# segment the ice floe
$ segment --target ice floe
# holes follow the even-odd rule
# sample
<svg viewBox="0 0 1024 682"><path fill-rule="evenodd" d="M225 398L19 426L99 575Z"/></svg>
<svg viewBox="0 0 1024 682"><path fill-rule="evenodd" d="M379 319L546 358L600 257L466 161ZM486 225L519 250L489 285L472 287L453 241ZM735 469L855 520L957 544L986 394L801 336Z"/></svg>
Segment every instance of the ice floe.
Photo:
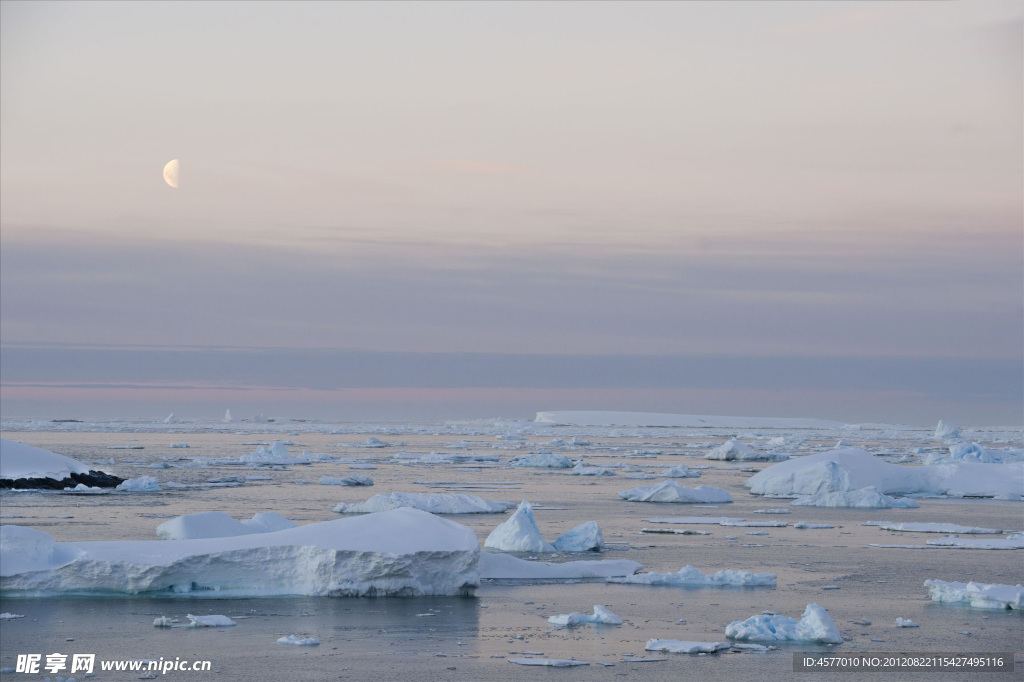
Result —
<svg viewBox="0 0 1024 682"><path fill-rule="evenodd" d="M566 667L589 666L590 662L578 661L574 659L557 659L535 658L517 658L506 659L508 662L520 665L535 666L558 667Z"/></svg>
<svg viewBox="0 0 1024 682"><path fill-rule="evenodd" d="M721 587L726 586L749 587L776 586L777 575L769 573L756 573L740 570L721 570L711 574L705 574L695 567L687 565L675 573L639 573L619 578L611 578L608 582L657 586L690 587Z"/></svg>
<svg viewBox="0 0 1024 682"><path fill-rule="evenodd" d="M599 605L594 605L594 613L589 615L576 612L569 614L563 614L549 617L548 622L552 625L560 627L573 627L581 625L620 625L623 623L622 619L604 607Z"/></svg>
<svg viewBox="0 0 1024 682"><path fill-rule="evenodd" d="M191 621L186 627L200 628L209 627L232 627L237 625L236 622L224 615L210 615L196 616L188 613L186 617Z"/></svg>
<svg viewBox="0 0 1024 682"><path fill-rule="evenodd" d="M915 500L908 498L894 498L881 493L874 487L868 487L855 490L826 492L799 498L791 502L791 505L796 506L835 508L871 508L875 509L898 508L916 508L920 506Z"/></svg>
<svg viewBox="0 0 1024 682"><path fill-rule="evenodd" d="M884 521L865 522L864 526L876 526L883 530L896 531L953 534L1001 534L1003 530L975 527L962 526L950 523L918 523L912 522L900 523Z"/></svg>
<svg viewBox="0 0 1024 682"><path fill-rule="evenodd" d="M836 625L824 608L815 603L808 604L799 621L780 615L759 614L742 621L734 621L727 626L725 633L727 638L735 640L757 642L797 642L842 644L842 637Z"/></svg>
<svg viewBox="0 0 1024 682"><path fill-rule="evenodd" d="M538 468L569 469L573 467L572 461L566 456L554 454L546 453L517 459L511 462L512 466Z"/></svg>
<svg viewBox="0 0 1024 682"><path fill-rule="evenodd" d="M379 494L359 503L340 503L332 510L338 513L353 514L371 513L406 507L417 509L436 514L457 514L498 513L506 511L515 505L511 502L487 500L474 495L457 493L417 493L391 492Z"/></svg>
<svg viewBox="0 0 1024 682"><path fill-rule="evenodd" d="M963 549L1008 550L1024 549L1024 534L1007 535L1005 538L959 538L955 536L950 536L926 541L928 545L933 546Z"/></svg>
<svg viewBox="0 0 1024 682"><path fill-rule="evenodd" d="M137 478L129 478L116 486L117 490L129 492L160 492L162 489L156 477L150 476L142 476Z"/></svg>
<svg viewBox="0 0 1024 682"><path fill-rule="evenodd" d="M358 486L371 486L374 484L371 477L353 474L342 478L323 476L320 480L320 485Z"/></svg>
<svg viewBox="0 0 1024 682"><path fill-rule="evenodd" d="M0 620L11 620L15 619L24 618L25 616L21 614L16 614L9 612L0 613Z"/></svg>
<svg viewBox="0 0 1024 682"><path fill-rule="evenodd" d="M601 579L631 575L643 567L639 563L629 560L603 560L571 561L562 563L531 561L504 554L494 554L483 552L480 556L480 577L484 579L505 580L564 580Z"/></svg>
<svg viewBox="0 0 1024 682"><path fill-rule="evenodd" d="M733 645L728 642L704 642L688 641L669 639L650 639L645 646L645 650L658 652L692 654L713 653L724 650L731 649Z"/></svg>
<svg viewBox="0 0 1024 682"><path fill-rule="evenodd" d="M951 462L1006 463L1019 461L1022 457L1021 452L986 448L977 443L957 443L949 446L949 455L943 455L936 453L930 453L923 458L924 464L929 465Z"/></svg>
<svg viewBox="0 0 1024 682"><path fill-rule="evenodd" d="M1014 586L1003 584L989 584L970 582L947 582L939 580L926 580L924 586L928 588L932 601L968 605L974 608L987 609L1008 609L1019 610L1024 608L1024 586L1018 584Z"/></svg>
<svg viewBox="0 0 1024 682"><path fill-rule="evenodd" d="M905 619L901 617L897 617L895 620L895 627L900 628L915 628L919 627L919 624L910 619Z"/></svg>
<svg viewBox="0 0 1024 682"><path fill-rule="evenodd" d="M16 526L0 526L0 593L12 596L41 596L59 594L125 594L219 596L277 596L282 595L373 596L457 595L472 593L479 581L479 546L475 533L465 526L419 510L404 508L381 513L312 524L275 532L173 542L163 541L57 542L47 533Z"/></svg>
<svg viewBox="0 0 1024 682"><path fill-rule="evenodd" d="M616 472L612 469L607 467L594 467L586 466L581 462L571 469L571 475L592 476L615 476Z"/></svg>
<svg viewBox="0 0 1024 682"><path fill-rule="evenodd" d="M733 501L732 496L726 491L720 488L705 486L697 486L693 488L683 487L673 481L665 480L650 486L640 487L620 492L619 497L629 501L644 502L706 504L729 503Z"/></svg>
<svg viewBox="0 0 1024 682"><path fill-rule="evenodd" d="M544 539L537 525L533 512L532 506L527 500L523 500L513 514L504 522L495 528L485 540L484 547L500 551L513 552L555 552L555 547Z"/></svg>
<svg viewBox="0 0 1024 682"><path fill-rule="evenodd" d="M298 646L317 646L321 643L317 638L303 638L297 635L291 634L277 639L278 644Z"/></svg>
<svg viewBox="0 0 1024 682"><path fill-rule="evenodd" d="M662 471L660 475L666 478L695 478L701 476L701 472L697 470L688 468L686 465L676 465Z"/></svg>

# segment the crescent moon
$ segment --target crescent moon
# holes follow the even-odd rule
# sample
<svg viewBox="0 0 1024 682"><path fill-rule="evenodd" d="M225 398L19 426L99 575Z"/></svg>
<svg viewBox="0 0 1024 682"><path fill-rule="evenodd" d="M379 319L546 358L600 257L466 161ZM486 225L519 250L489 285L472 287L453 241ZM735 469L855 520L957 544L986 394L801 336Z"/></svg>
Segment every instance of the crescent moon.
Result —
<svg viewBox="0 0 1024 682"><path fill-rule="evenodd" d="M180 164L178 159L173 159L166 164L163 169L163 178L167 184L173 188L179 188L179 168Z"/></svg>

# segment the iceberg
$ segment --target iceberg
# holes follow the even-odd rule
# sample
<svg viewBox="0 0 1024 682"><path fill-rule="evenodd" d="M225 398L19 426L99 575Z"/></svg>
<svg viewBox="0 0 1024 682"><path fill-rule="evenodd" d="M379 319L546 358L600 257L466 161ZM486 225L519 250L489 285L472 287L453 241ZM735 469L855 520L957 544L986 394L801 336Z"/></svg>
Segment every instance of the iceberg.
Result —
<svg viewBox="0 0 1024 682"><path fill-rule="evenodd" d="M159 492L162 490L157 479L152 476L143 476L136 478L130 478L122 482L116 486L117 490L129 492Z"/></svg>
<svg viewBox="0 0 1024 682"><path fill-rule="evenodd" d="M856 490L827 492L796 499L789 504L793 506L823 507L830 508L872 508L876 509L893 508L918 508L919 504L915 500L908 498L894 498L883 494L873 487L867 487Z"/></svg>
<svg viewBox="0 0 1024 682"><path fill-rule="evenodd" d="M567 469L573 467L572 461L567 457L549 453L513 460L510 465L520 467L545 468Z"/></svg>
<svg viewBox="0 0 1024 682"><path fill-rule="evenodd" d="M900 628L914 628L919 627L919 624L910 619L904 619L901 617L897 617L895 620L895 627Z"/></svg>
<svg viewBox="0 0 1024 682"><path fill-rule="evenodd" d="M548 622L552 625L560 627L574 627L580 625L596 625L600 624L609 625L621 625L623 622L621 618L600 605L594 605L594 614L588 615L575 612L568 614L563 614L549 617Z"/></svg>
<svg viewBox="0 0 1024 682"><path fill-rule="evenodd" d="M1024 586L1018 584L1014 586L1002 584L987 584L971 582L948 582L930 579L925 581L924 586L928 588L932 601L957 604L966 604L974 608L987 609L1008 609L1019 610L1024 608Z"/></svg>
<svg viewBox="0 0 1024 682"><path fill-rule="evenodd" d="M960 431L958 426L953 423L940 420L937 425L934 434L934 438L943 440L950 439L957 439L960 435Z"/></svg>
<svg viewBox="0 0 1024 682"><path fill-rule="evenodd" d="M676 465L662 471L661 476L667 478L695 478L701 476L701 471L690 469L685 465Z"/></svg>
<svg viewBox="0 0 1024 682"><path fill-rule="evenodd" d="M721 503L730 503L734 500L728 492L720 488L705 486L697 486L693 488L682 487L673 481L665 480L650 486L636 488L620 492L618 497L630 501L641 502L714 504Z"/></svg>
<svg viewBox="0 0 1024 682"><path fill-rule="evenodd" d="M537 525L533 512L532 506L527 500L523 500L511 517L494 529L485 540L484 547L500 551L523 552L554 552L556 548L552 544L545 541Z"/></svg>
<svg viewBox="0 0 1024 682"><path fill-rule="evenodd" d="M977 443L957 443L949 446L949 456L944 456L933 453L923 458L924 464L931 465L947 462L972 462L989 464L994 463L1006 463L1018 461L1022 458L1019 453L1011 451L986 448Z"/></svg>
<svg viewBox="0 0 1024 682"><path fill-rule="evenodd" d="M515 505L509 502L487 500L474 495L457 493L415 493L391 492L376 495L360 503L340 503L333 508L335 513L354 514L371 513L406 507L417 509L436 514L502 513Z"/></svg>
<svg viewBox="0 0 1024 682"><path fill-rule="evenodd" d="M721 570L713 574L705 574L692 566L687 565L676 573L640 573L622 577L610 578L607 582L630 584L639 584L657 586L690 587L710 587L733 586L745 587L776 586L777 575L768 573L753 573L741 570Z"/></svg>
<svg viewBox="0 0 1024 682"><path fill-rule="evenodd" d="M561 552L601 551L604 546L603 535L599 525L594 521L588 521L573 528L556 539L553 544L555 550Z"/></svg>
<svg viewBox="0 0 1024 682"><path fill-rule="evenodd" d="M601 560L573 561L561 563L530 561L508 555L483 552L480 556L480 575L481 579L504 580L565 580L604 579L612 577L632 575L643 566L639 563L629 560Z"/></svg>
<svg viewBox="0 0 1024 682"><path fill-rule="evenodd" d="M74 487L80 484L89 487L113 488L125 480L100 471L91 470L84 463L48 450L5 439L0 439L0 489L42 489L61 490Z"/></svg>
<svg viewBox="0 0 1024 682"><path fill-rule="evenodd" d="M467 527L423 511L405 508L380 513L311 524L274 532L192 540L160 541L56 542L49 534L17 526L0 526L0 592L6 596L44 596L65 594L217 597L302 596L419 596L472 594L479 582L479 545L475 533Z"/></svg>
<svg viewBox="0 0 1024 682"><path fill-rule="evenodd" d="M645 651L651 651L673 653L698 654L714 653L723 650L731 649L733 645L728 642L703 642L687 641L667 639L650 639L645 646Z"/></svg>
<svg viewBox="0 0 1024 682"><path fill-rule="evenodd" d="M198 628L201 627L228 627L237 626L236 622L224 615L216 615L196 616L188 613L186 617L191 621L186 627Z"/></svg>
<svg viewBox="0 0 1024 682"><path fill-rule="evenodd" d="M815 603L807 605L800 621L778 615L759 614L742 621L734 621L726 627L726 637L733 640L756 642L799 642L840 644L843 640L837 627L824 608Z"/></svg>
<svg viewBox="0 0 1024 682"><path fill-rule="evenodd" d="M573 475L592 476L615 476L616 472L610 468L606 467L587 467L581 462L574 467L570 473Z"/></svg>
<svg viewBox="0 0 1024 682"><path fill-rule="evenodd" d="M235 536L271 532L296 527L294 523L281 515L271 512L257 514L247 521L238 521L226 513L215 511L210 511L179 516L164 522L157 526L156 533L160 538L167 540L187 540Z"/></svg>
<svg viewBox="0 0 1024 682"><path fill-rule="evenodd" d="M762 452L755 451L745 444L740 443L733 439L723 444L714 448L706 455L704 459L713 460L738 461L782 461L789 458L788 453Z"/></svg>

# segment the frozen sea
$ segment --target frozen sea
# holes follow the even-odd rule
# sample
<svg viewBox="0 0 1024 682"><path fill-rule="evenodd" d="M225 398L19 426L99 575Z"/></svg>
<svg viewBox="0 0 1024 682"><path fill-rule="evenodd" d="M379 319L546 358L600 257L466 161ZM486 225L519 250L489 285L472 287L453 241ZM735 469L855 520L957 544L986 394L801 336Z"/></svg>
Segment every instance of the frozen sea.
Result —
<svg viewBox="0 0 1024 682"><path fill-rule="evenodd" d="M25 616L0 622L0 667L13 667L18 653L95 653L99 660L173 658L212 661L212 672L169 672L165 679L282 680L392 680L677 679L791 680L793 652L1017 653L1017 674L979 673L981 679L1021 679L1024 625L1022 612L979 610L930 602L924 580L1024 584L1024 551L933 549L872 548L872 544L924 545L933 533L884 531L869 521L945 523L1019 531L1024 527L1024 503L1004 500L918 497L918 509L844 509L789 507L789 500L751 496L742 483L772 463L704 460L705 453L734 437L756 449L778 449L799 456L832 449L838 440L908 466L949 449L931 430L879 425L763 428L743 422L711 427L570 426L499 420L430 424L214 423L95 423L5 422L2 437L53 450L126 478L147 475L188 486L152 492L75 495L52 492L0 492L0 521L47 532L59 540L155 540L155 527L170 517L201 511L223 511L241 520L269 510L302 524L339 518L332 510L339 502L358 502L383 492L468 492L490 500L532 501L538 526L549 541L583 521L598 521L609 546L601 555L524 555L544 560L629 559L643 564L643 571L669 573L690 564L707 573L729 568L778 574L777 587L681 588L574 581L567 584L484 581L473 598L280 598L246 599L59 597L35 599L0 598L0 610ZM826 608L845 639L839 646L784 644L769 653L644 654L648 639L725 641L725 625L767 611L797 618L812 601ZM717 486L731 493L734 503L713 505L637 503L620 500L618 492L664 480L656 474L678 464L705 468L700 478L672 479L684 486ZM198 458L236 458L272 441L289 441L288 451L330 454L334 461L284 467L192 466ZM613 469L616 476L577 476L568 470L510 467L511 458L545 451ZM548 616L591 611L599 603L626 621L620 626L551 627ZM964 441L1015 452L1022 447L1020 429L963 429ZM787 522L785 527L730 527L702 524L654 524L644 518L696 516ZM153 628L153 619L164 616L185 622L187 614L226 614L239 624L230 628ZM512 512L448 516L474 530L481 541ZM575 658L591 665L565 669L519 666L506 660L514 657ZM857 679L964 679L964 674L857 674ZM370 475L373 487L320 485L320 478ZM319 639L317 647L284 646L275 641L290 634ZM416 461L429 453L478 456L478 461ZM644 528L700 529L709 535L642 534ZM94 680L138 680L139 673L96 672ZM896 617L913 620L919 628L896 628ZM814 673L814 678L850 678L848 673ZM794 529L798 521L835 528ZM630 656L666 659L640 663L623 661ZM46 677L10 673L5 679L42 679ZM626 476L647 472L655 477L639 481Z"/></svg>

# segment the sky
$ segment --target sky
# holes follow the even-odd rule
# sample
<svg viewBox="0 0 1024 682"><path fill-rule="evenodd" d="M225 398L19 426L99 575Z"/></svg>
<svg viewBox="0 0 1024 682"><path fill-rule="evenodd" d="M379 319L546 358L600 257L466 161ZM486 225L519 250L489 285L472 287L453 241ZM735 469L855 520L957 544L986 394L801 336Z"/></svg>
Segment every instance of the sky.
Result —
<svg viewBox="0 0 1024 682"><path fill-rule="evenodd" d="M212 418L220 415L379 420L531 417L537 410L606 409L934 424L941 417L979 426L1024 424L1024 12L1017 2L188 3L20 2L0 2L0 410L2 418ZM182 163L179 188L166 185L161 168L175 157Z"/></svg>

